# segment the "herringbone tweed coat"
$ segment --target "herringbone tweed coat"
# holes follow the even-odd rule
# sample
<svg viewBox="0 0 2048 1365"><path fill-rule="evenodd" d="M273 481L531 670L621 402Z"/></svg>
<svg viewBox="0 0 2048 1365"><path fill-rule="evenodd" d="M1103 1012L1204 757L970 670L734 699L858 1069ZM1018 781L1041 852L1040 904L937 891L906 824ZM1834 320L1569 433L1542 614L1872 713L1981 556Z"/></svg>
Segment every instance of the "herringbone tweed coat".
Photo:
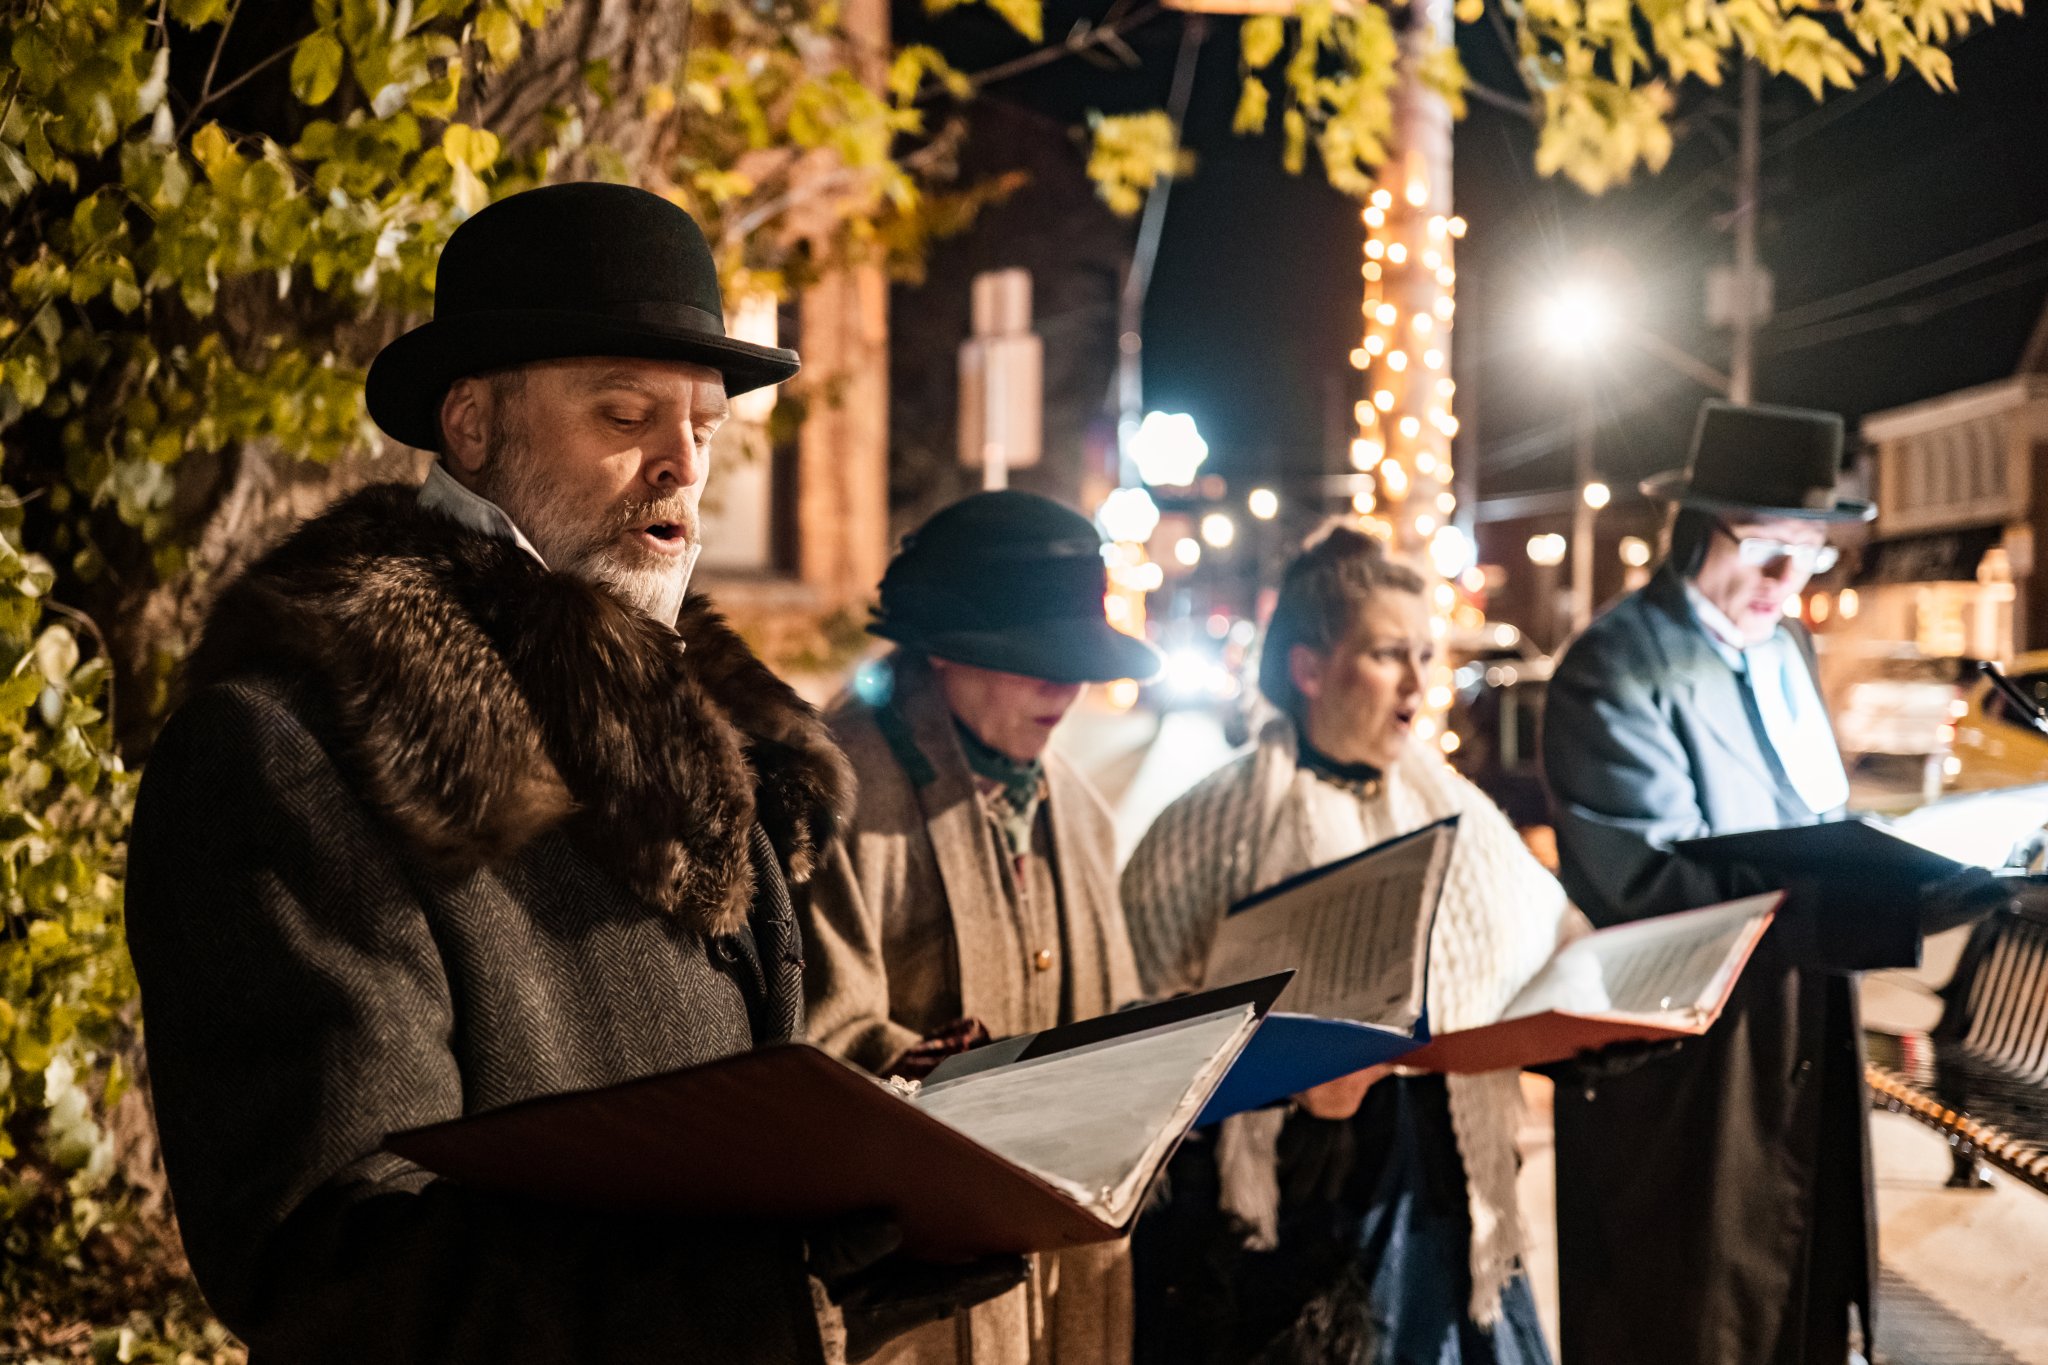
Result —
<svg viewBox="0 0 2048 1365"><path fill-rule="evenodd" d="M851 699L830 711L832 731L861 776L861 799L847 838L828 854L816 879L799 893L811 1035L822 1047L876 1070L925 1034L963 1016L980 1019L997 1036L1099 1015L1138 998L1139 984L1117 895L1110 813L1085 779L1054 752L1046 756L1047 795L1041 818L1049 821L1061 934L1054 961L1063 975L1059 1020L1031 1018L1026 993L1040 944L1019 924L1004 890L998 851L948 710L924 663L898 654L892 723L878 709ZM1037 1257L1030 1282L1005 1296L902 1337L879 1356L875 1365L1118 1365L1129 1360L1132 1306L1127 1243ZM881 725L901 724L893 743Z"/></svg>
<svg viewBox="0 0 2048 1365"><path fill-rule="evenodd" d="M132 844L128 936L143 990L154 1101L179 1220L200 1286L259 1361L447 1365L451 1362L795 1362L821 1359L820 1332L795 1234L758 1227L581 1214L463 1190L380 1151L388 1133L549 1093L604 1085L799 1035L801 962L784 876L806 876L849 801L850 773L813 712L766 671L698 598L672 633L590 584L546 570L518 548L419 509L411 489L372 488L304 527L223 594L190 669L190 696L163 732L142 784Z"/></svg>

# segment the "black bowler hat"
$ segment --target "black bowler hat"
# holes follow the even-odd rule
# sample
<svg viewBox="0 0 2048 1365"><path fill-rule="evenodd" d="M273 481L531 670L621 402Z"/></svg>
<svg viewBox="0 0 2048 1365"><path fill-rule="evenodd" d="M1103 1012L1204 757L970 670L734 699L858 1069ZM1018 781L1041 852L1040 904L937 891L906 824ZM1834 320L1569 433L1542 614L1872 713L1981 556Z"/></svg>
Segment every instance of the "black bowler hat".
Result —
<svg viewBox="0 0 2048 1365"><path fill-rule="evenodd" d="M607 356L693 362L720 371L730 395L786 380L800 368L795 352L727 338L715 261L698 225L685 211L659 196L636 187L604 183L570 183L528 190L487 206L451 233L438 263L433 319L384 346L368 371L366 405L379 426L398 441L426 450L439 447L439 407L450 385L464 377L539 360Z"/></svg>
<svg viewBox="0 0 2048 1365"><path fill-rule="evenodd" d="M1687 468L1658 475L1641 482L1640 491L1647 497L1715 511L1761 513L1776 517L1834 521L1867 521L1877 514L1871 501L1836 497L1844 437L1843 420L1836 414L1813 410L1708 400L1700 411Z"/></svg>
<svg viewBox="0 0 2048 1365"><path fill-rule="evenodd" d="M1106 573L1100 534L1086 517L1048 498L1008 490L975 494L936 513L905 541L884 575L870 632L937 657L968 665L1064 683L1148 678L1159 669L1158 654L1146 643L1111 627L1104 616Z"/></svg>

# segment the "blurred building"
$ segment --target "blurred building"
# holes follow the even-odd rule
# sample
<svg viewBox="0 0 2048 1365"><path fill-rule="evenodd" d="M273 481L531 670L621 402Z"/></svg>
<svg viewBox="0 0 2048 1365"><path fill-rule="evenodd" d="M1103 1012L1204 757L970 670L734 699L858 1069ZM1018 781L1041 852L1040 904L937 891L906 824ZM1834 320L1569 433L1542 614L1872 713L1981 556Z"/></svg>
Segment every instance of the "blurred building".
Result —
<svg viewBox="0 0 2048 1365"><path fill-rule="evenodd" d="M704 493L705 548L696 579L755 647L802 688L822 694L836 686L838 668L858 643L866 604L889 556L890 315L888 279L880 260L837 266L801 290L791 309L749 309L747 300L727 300L734 332L756 342L794 347L803 355L803 372L773 397L744 395L714 442L714 475ZM884 0L848 0L845 23L865 55L858 60L860 78L878 89L885 78L891 20ZM829 228L829 197L820 199L819 222L793 224L793 231L825 233ZM834 163L824 160L800 169L794 178L833 175Z"/></svg>
<svg viewBox="0 0 2048 1365"><path fill-rule="evenodd" d="M1873 489L1880 511L1854 583L1861 606L1851 635L1870 641L1909 642L1922 656L2003 658L2048 644L2048 586L2038 582L2039 556L2048 546L2048 315L2044 315L2013 376L1865 417L1860 428L1870 451Z"/></svg>

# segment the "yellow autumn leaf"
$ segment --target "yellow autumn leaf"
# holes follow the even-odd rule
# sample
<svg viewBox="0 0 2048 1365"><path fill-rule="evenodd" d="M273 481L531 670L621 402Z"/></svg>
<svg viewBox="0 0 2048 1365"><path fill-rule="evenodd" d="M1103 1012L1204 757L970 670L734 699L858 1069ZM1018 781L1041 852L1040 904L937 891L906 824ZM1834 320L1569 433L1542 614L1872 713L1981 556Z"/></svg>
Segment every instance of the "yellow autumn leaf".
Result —
<svg viewBox="0 0 2048 1365"><path fill-rule="evenodd" d="M1247 75L1244 80L1233 119L1233 131L1239 134L1256 134L1264 131L1268 120L1269 93L1263 81L1256 77Z"/></svg>

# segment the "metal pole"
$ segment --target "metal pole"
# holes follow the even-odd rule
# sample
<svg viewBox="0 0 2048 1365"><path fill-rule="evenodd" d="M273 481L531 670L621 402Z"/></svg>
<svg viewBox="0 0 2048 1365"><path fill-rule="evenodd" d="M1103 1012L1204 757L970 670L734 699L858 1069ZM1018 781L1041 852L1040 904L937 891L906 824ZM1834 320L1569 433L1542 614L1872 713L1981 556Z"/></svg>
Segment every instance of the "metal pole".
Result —
<svg viewBox="0 0 2048 1365"><path fill-rule="evenodd" d="M1142 328L1144 304L1157 255L1173 177L1162 177L1152 188L1147 197L1132 258L1119 299L1118 316L1119 342L1115 383L1118 423L1119 483L1127 485L1139 482L1129 452L1130 439L1136 433L1142 414ZM1169 114L1178 139L1191 94L1199 50L1206 35L1206 18L1198 14L1186 17L1169 96Z"/></svg>
<svg viewBox="0 0 2048 1365"><path fill-rule="evenodd" d="M1735 282L1736 302L1728 392L1733 402L1750 403L1753 397L1753 352L1758 284L1756 235L1760 199L1761 125L1761 70L1754 61L1745 60L1742 67L1737 189L1735 212Z"/></svg>
<svg viewBox="0 0 2048 1365"><path fill-rule="evenodd" d="M1574 466L1575 494L1571 547L1572 571L1572 629L1576 634L1591 622L1593 606L1596 509L1587 502L1585 491L1594 478L1595 426L1591 397L1582 386L1576 405L1576 439Z"/></svg>

